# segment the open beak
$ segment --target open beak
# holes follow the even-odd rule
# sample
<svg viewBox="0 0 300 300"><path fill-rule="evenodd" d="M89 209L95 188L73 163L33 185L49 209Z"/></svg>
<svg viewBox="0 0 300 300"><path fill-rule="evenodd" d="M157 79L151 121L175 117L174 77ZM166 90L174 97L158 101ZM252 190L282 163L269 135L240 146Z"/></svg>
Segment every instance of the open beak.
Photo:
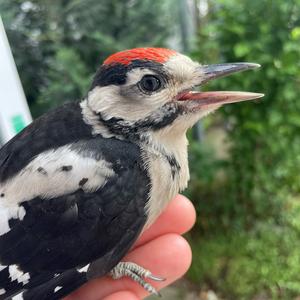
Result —
<svg viewBox="0 0 300 300"><path fill-rule="evenodd" d="M265 94L255 93L234 91L220 91L204 92L190 91L186 91L179 94L177 98L178 101L189 101L193 102L193 108L201 109L204 108L209 108L209 106L213 106L244 101L251 100L263 97ZM259 64L249 63L227 63L225 64L205 65L199 67L199 74L201 74L201 85L209 81L217 78L222 77L238 72L251 69L259 68L261 66Z"/></svg>

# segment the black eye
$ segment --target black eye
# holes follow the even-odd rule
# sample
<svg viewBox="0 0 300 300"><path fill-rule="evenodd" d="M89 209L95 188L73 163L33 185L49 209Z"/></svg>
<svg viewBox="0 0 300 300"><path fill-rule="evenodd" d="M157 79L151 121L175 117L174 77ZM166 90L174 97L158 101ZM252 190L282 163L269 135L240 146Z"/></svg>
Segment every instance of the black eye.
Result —
<svg viewBox="0 0 300 300"><path fill-rule="evenodd" d="M161 87L161 80L157 77L153 75L145 75L141 80L139 84L142 90L146 92L153 92L159 90Z"/></svg>

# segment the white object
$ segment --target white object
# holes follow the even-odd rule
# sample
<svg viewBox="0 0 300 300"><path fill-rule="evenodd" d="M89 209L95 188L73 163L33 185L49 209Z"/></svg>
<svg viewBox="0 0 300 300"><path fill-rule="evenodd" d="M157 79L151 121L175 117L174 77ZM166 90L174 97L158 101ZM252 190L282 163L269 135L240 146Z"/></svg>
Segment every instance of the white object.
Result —
<svg viewBox="0 0 300 300"><path fill-rule="evenodd" d="M13 137L17 133L30 123L31 123L32 119L26 100L25 96L16 67L5 31L0 15L0 144L3 144Z"/></svg>

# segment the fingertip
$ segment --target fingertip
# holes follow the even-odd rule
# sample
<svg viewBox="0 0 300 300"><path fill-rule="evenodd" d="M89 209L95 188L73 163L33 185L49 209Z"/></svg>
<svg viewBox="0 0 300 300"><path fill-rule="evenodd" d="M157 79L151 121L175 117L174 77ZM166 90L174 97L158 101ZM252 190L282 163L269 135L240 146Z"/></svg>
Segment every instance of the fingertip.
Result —
<svg viewBox="0 0 300 300"><path fill-rule="evenodd" d="M119 291L103 298L99 298L99 300L132 300L140 300L136 294L130 291Z"/></svg>
<svg viewBox="0 0 300 300"><path fill-rule="evenodd" d="M194 225L196 221L196 212L195 208L193 204L186 196L179 194L178 194L173 201L174 201L174 209L178 211L183 218L184 223L183 225L185 229L185 232L189 231Z"/></svg>
<svg viewBox="0 0 300 300"><path fill-rule="evenodd" d="M192 250L187 240L183 237L179 235L175 234L169 234L165 236L164 237L164 238L169 240L165 240L165 244L169 242L170 246L169 253L170 256L179 259L179 261L173 260L174 264L173 267L176 268L177 272L176 273L174 269L174 274L177 278L177 279L185 274L191 265L192 261ZM170 262L172 262L171 259Z"/></svg>

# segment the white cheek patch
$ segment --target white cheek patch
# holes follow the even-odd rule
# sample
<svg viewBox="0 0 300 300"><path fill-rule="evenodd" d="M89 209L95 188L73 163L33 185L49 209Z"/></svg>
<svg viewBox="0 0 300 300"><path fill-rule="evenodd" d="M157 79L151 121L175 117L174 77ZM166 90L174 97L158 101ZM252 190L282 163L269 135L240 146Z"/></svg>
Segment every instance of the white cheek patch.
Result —
<svg viewBox="0 0 300 300"><path fill-rule="evenodd" d="M109 109L113 106L117 106L119 100L120 102L119 95L120 93L119 86L113 85L108 85L110 86L98 87L98 86L91 90L88 95L87 102L88 106L95 112L97 113L98 112L105 111Z"/></svg>
<svg viewBox="0 0 300 300"><path fill-rule="evenodd" d="M98 160L93 158L80 155L76 150L72 150L69 146L64 146L55 150L51 150L41 153L33 160L21 171L16 175L0 186L0 194L4 195L0 199L0 213L9 215L13 212L6 213L3 209L8 208L22 202L38 197L49 199L73 192L79 189L82 189L87 192L93 192L100 188L106 183L107 179L114 175L111 164L103 159ZM25 214L24 210L21 209L12 213L20 219L24 218ZM7 229L3 223L3 230Z"/></svg>
<svg viewBox="0 0 300 300"><path fill-rule="evenodd" d="M162 106L172 98L168 89L163 89L159 92L149 95L134 92L132 96L127 97L122 95L121 89L126 89L126 86L106 86L104 87L96 87L88 93L88 98L82 102L81 106L83 109L83 115L86 122L94 127L99 123L99 118L95 118L93 114L91 115L85 107L86 106L93 111L97 113L101 113L102 116L109 118L114 117L123 119L129 121L136 121L145 118L155 110ZM137 78L131 79L132 85L141 79L142 74L140 74L139 80ZM99 132L106 130L102 128L99 128ZM144 73L149 75L149 72Z"/></svg>
<svg viewBox="0 0 300 300"><path fill-rule="evenodd" d="M87 98L80 103L80 104L82 111L82 113L83 119L85 123L90 125L93 129L92 130L92 134L94 135L99 134L106 138L109 138L113 136L113 135L104 125L99 122L99 117L95 112L91 110L90 103L88 106L88 103Z"/></svg>
<svg viewBox="0 0 300 300"><path fill-rule="evenodd" d="M0 288L0 295L2 295L6 293L6 290L2 288L1 290Z"/></svg>
<svg viewBox="0 0 300 300"><path fill-rule="evenodd" d="M19 270L17 265L10 265L9 268L9 275L11 279L11 281L13 281L17 280L19 282L17 283L22 283L24 285L28 283L30 278L30 276L28 272L27 273L23 273L23 272Z"/></svg>

